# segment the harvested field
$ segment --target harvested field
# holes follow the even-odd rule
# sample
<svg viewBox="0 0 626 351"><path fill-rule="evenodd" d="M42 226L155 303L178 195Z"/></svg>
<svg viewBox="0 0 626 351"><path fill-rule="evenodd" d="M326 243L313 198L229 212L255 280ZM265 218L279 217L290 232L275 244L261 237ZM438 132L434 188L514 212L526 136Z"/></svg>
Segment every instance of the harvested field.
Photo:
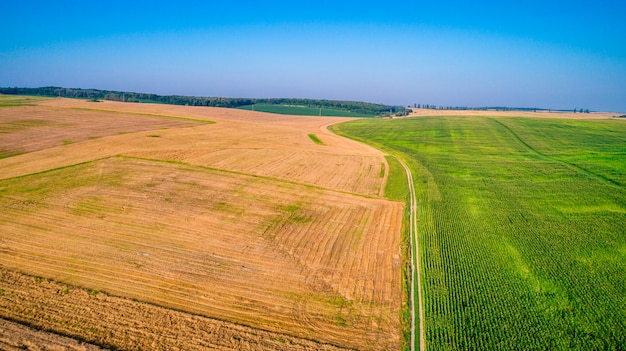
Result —
<svg viewBox="0 0 626 351"><path fill-rule="evenodd" d="M346 350L335 346L296 338L221 321L110 295L92 290L77 288L40 278L2 270L0 276L0 283L5 288L0 304L4 314L16 322L0 319L0 348L6 349L63 350L101 350L94 343L110 348L134 350L236 350ZM66 338L45 329L71 336ZM18 323L26 323L34 327L28 327Z"/></svg>
<svg viewBox="0 0 626 351"><path fill-rule="evenodd" d="M368 195L381 195L385 178L380 176L385 160L381 152L372 148L332 134L326 128L327 123L345 121L345 118L283 116L241 110L107 102L93 103L60 99L41 102L47 107L65 108L68 113L84 113L86 108L99 107L100 111L90 111L117 117L122 113L128 114L129 118L145 119L150 115L166 115L195 120L216 121L211 125L202 125L192 128L176 128L119 135L113 135L76 144L64 145L6 159L0 159L0 179L38 172L49 169L121 154L158 160L169 160L272 177L344 191ZM315 132L326 145L317 145L307 136ZM4 114L14 113L11 108L3 108L0 112L0 121L4 120ZM11 133L0 135L0 145L3 139L12 138ZM179 123L188 121L174 121Z"/></svg>
<svg viewBox="0 0 626 351"><path fill-rule="evenodd" d="M333 135L324 128L333 119L275 116L248 112L216 109L167 106L161 115L216 121L210 125L190 125L107 136L0 159L0 264L3 275L0 316L97 344L122 348L167 348L173 345L191 345L203 339L194 323L175 328L176 335L147 346L146 323L133 324L134 312L123 313L130 338L123 341L84 331L103 330L117 318L93 317L103 313L97 299L119 298L140 311L156 307L168 321L176 313L206 321L225 335L251 349L280 349L286 340L284 349L305 348L398 349L401 343L401 262L400 235L404 204L377 198L385 181L385 159L378 151ZM124 114L97 112L105 115L144 119L160 106L99 102L98 107L117 109ZM69 109L86 102L51 99L43 108L67 109L69 113L86 111ZM43 306L42 311L17 310L13 301L28 301L30 293L49 296L33 300L32 306ZM20 274L44 278L48 292ZM62 299L75 292L81 297L73 308ZM307 135L317 134L325 145L315 144ZM59 321L80 320L74 329ZM233 344L213 344L211 348L234 348ZM102 292L93 299L88 291Z"/></svg>
<svg viewBox="0 0 626 351"><path fill-rule="evenodd" d="M156 116L127 114L84 110L70 110L62 108L35 106L18 106L20 107L3 108L0 112L0 157L9 154L32 152L49 148L117 134L157 129L179 128L199 124L196 122L188 120L160 118Z"/></svg>
<svg viewBox="0 0 626 351"><path fill-rule="evenodd" d="M29 327L21 324L0 319L0 349L5 350L46 350L95 351L104 349L94 345L78 341L74 339L56 334L35 329ZM23 306L23 301L18 302Z"/></svg>

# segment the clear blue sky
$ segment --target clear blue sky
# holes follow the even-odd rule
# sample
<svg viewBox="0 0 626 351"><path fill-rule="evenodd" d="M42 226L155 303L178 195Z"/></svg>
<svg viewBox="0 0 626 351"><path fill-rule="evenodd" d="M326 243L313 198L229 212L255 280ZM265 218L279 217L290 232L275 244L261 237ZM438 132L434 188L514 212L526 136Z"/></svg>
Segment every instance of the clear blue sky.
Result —
<svg viewBox="0 0 626 351"><path fill-rule="evenodd" d="M354 100L403 105L417 103L444 105L580 108L626 112L626 0L554 1L546 0L514 1L200 1L39 1L21 0L0 2L0 86L38 87L51 85L75 88L92 88L166 94L235 97L299 97Z"/></svg>

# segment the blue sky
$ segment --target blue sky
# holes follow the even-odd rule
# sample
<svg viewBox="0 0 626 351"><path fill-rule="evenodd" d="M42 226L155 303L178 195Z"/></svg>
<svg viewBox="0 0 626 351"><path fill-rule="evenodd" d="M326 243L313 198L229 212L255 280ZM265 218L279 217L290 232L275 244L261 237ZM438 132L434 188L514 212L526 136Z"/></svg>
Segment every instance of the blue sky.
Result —
<svg viewBox="0 0 626 351"><path fill-rule="evenodd" d="M354 100L403 105L417 103L459 106L506 106L558 108L588 108L594 110L626 112L626 2L620 1L408 1L204 1L21 1L2 1L0 10L0 86L34 87L51 85L75 88L92 88L166 94L236 97L299 97Z"/></svg>

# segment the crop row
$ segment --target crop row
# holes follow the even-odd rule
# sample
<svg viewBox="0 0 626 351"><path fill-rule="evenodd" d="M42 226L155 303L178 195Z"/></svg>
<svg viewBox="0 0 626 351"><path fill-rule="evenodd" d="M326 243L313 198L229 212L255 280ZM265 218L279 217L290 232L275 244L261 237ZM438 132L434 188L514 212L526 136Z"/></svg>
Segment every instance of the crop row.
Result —
<svg viewBox="0 0 626 351"><path fill-rule="evenodd" d="M419 195L419 230L425 310L426 346L430 350L519 349L620 349L626 342L626 261L623 250L626 246L626 192L619 174L626 167L624 135L626 127L621 121L565 121L471 117L434 117L388 121L359 121L340 125L342 130L403 153L410 162Z"/></svg>
<svg viewBox="0 0 626 351"><path fill-rule="evenodd" d="M47 173L45 178L36 175L0 181L0 232L13 234L3 237L0 263L6 269L16 270L157 305L276 332L358 348L391 348L399 343L400 277L398 239L386 234L401 223L402 205L395 203L365 198L286 183L180 165L125 158L110 158Z"/></svg>

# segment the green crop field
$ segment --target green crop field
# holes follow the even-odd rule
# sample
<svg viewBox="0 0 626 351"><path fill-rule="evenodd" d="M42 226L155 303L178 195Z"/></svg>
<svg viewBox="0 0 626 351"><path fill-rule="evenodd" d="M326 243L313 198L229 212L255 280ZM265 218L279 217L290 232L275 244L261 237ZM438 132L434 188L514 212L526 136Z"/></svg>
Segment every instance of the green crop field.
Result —
<svg viewBox="0 0 626 351"><path fill-rule="evenodd" d="M43 97L28 96L10 95L6 95L0 94L0 107L11 107L27 105L40 101L48 99L49 98Z"/></svg>
<svg viewBox="0 0 626 351"><path fill-rule="evenodd" d="M320 108L316 107L297 106L289 105L265 104L254 104L254 111L293 115L316 116L320 116ZM350 111L344 110L321 108L321 116L359 117L373 117L373 115L368 115L356 113ZM251 110L253 109L252 105L248 105L239 107L239 109Z"/></svg>
<svg viewBox="0 0 626 351"><path fill-rule="evenodd" d="M336 132L371 144L405 159L412 169L418 194L419 230L427 350L571 350L624 350L626 346L626 122L618 120L579 120L469 117L430 117L388 120L358 120L334 126Z"/></svg>

